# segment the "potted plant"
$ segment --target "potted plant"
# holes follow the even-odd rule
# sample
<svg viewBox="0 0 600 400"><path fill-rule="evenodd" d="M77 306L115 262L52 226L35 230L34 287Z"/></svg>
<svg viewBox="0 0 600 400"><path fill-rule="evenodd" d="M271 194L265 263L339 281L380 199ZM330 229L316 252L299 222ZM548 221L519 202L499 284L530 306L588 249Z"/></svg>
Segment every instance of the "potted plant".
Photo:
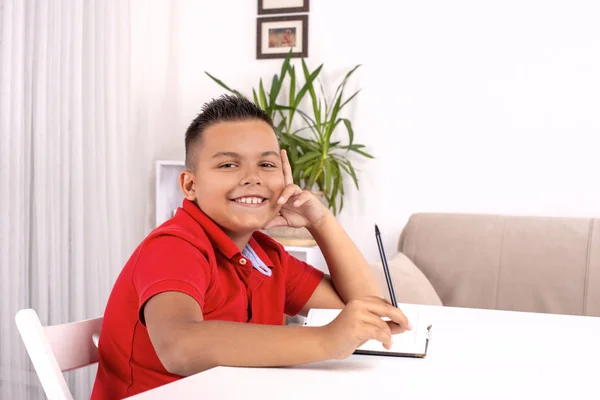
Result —
<svg viewBox="0 0 600 400"><path fill-rule="evenodd" d="M311 106L311 112L304 112L296 107L295 111L301 116L305 123L302 127L294 131L288 128L280 132L280 141L290 148L290 153L294 160L293 174L295 182L305 189L320 192L335 216L343 209L344 201L344 186L343 181L344 175L349 175L358 190L359 186L356 171L349 156L351 152L369 158L374 157L363 150L365 146L354 142L354 133L351 120L342 116L341 110L359 94L360 90L345 98L345 89L349 78L361 65L357 65L348 72L337 88L332 98L328 100L322 85L319 85L320 96L312 83L308 88ZM335 131L340 128L346 132L346 140L337 140L334 136ZM307 80L311 75L303 58L302 67L304 75ZM290 80L294 80L294 71L290 70ZM308 134L299 134L303 132L308 132Z"/></svg>

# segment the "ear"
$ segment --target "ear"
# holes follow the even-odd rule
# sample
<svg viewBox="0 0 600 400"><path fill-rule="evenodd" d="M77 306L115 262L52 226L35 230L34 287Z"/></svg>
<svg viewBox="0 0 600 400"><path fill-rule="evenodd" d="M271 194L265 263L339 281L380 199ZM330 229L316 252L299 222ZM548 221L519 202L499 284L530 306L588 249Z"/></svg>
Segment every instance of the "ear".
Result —
<svg viewBox="0 0 600 400"><path fill-rule="evenodd" d="M185 198L190 201L195 202L197 198L195 188L195 177L193 173L188 170L185 170L180 173L179 178L179 184Z"/></svg>

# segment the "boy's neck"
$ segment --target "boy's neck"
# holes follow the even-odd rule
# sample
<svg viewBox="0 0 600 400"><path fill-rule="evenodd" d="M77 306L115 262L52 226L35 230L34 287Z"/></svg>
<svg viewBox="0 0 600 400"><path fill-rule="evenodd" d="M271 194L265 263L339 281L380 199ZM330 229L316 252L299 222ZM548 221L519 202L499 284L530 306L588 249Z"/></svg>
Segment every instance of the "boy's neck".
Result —
<svg viewBox="0 0 600 400"><path fill-rule="evenodd" d="M236 233L226 232L227 236L231 239L238 248L241 251L245 248L249 241L252 236L252 233L246 234L240 234Z"/></svg>

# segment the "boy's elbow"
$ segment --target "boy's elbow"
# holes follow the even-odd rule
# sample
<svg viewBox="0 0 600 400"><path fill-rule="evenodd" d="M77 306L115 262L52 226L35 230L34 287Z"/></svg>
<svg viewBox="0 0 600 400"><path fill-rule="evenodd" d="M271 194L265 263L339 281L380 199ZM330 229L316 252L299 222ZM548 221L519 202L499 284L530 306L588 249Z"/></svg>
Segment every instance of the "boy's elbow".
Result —
<svg viewBox="0 0 600 400"><path fill-rule="evenodd" d="M205 351L198 352L198 343L192 348L186 345L187 340L174 340L170 343L165 343L156 349L157 355L162 365L169 373L181 376L188 376L217 366L210 353Z"/></svg>
<svg viewBox="0 0 600 400"><path fill-rule="evenodd" d="M178 349L177 341L172 339L162 338L155 338L149 331L151 341L156 354L160 362L167 372L178 375L183 375L180 373L184 368L187 360L180 358L186 353Z"/></svg>
<svg viewBox="0 0 600 400"><path fill-rule="evenodd" d="M177 292L163 292L152 297L144 307L144 313L147 331L150 341L159 360L165 370L172 374L185 376L198 372L203 369L204 360L210 360L210 353L207 358L204 353L213 352L206 344L210 338L204 337L204 327L202 311L195 300L186 294Z"/></svg>
<svg viewBox="0 0 600 400"><path fill-rule="evenodd" d="M183 376L191 375L188 372L190 368L188 367L189 362L186 357L184 352L171 351L169 352L163 352L163 354L159 355L159 359L166 371L172 374Z"/></svg>

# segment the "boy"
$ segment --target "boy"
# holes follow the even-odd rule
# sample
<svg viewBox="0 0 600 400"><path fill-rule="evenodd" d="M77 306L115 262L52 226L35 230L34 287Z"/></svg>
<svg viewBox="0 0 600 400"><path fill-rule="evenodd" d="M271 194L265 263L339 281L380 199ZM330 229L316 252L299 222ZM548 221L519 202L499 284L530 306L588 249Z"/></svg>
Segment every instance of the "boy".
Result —
<svg viewBox="0 0 600 400"><path fill-rule="evenodd" d="M382 299L380 291L366 261L328 209L315 196L293 184L291 170L285 151L280 151L272 121L259 107L241 97L223 96L205 105L185 134L186 170L178 177L185 199L173 218L150 233L134 252L116 281L105 310L99 346L99 365L92 398L120 398L132 395L216 366L282 366L345 358L368 339L376 339L389 349L392 335L411 328L403 313ZM289 255L282 246L258 230L283 225L297 228L307 227L317 242L327 262L331 277ZM324 327L283 326L284 315L306 314L310 308L333 308L344 309L336 319Z"/></svg>

